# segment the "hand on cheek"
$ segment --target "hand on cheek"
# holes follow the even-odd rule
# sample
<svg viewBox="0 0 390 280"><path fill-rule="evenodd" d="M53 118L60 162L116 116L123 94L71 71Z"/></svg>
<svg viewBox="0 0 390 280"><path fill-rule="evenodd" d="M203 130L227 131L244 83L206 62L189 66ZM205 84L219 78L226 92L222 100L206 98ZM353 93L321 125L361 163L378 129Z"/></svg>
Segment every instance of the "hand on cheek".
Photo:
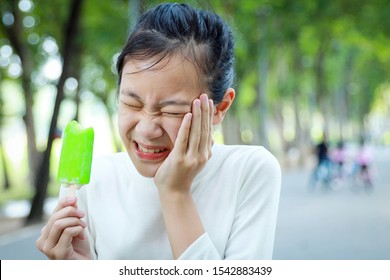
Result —
<svg viewBox="0 0 390 280"><path fill-rule="evenodd" d="M184 117L177 136L174 147L167 159L164 161L156 173L154 180L160 191L176 192L183 193L188 193L195 177L204 166L211 156L211 149L212 139L211 135L212 121L214 110L213 101L209 99L206 94L202 94L199 98L193 101L192 108L192 113L187 113Z"/></svg>

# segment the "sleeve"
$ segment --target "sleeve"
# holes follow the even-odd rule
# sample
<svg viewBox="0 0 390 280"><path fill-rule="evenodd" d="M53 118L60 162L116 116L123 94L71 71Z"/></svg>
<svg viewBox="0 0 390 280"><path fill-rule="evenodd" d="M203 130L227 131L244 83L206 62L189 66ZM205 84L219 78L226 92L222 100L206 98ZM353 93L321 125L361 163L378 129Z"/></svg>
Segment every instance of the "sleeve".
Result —
<svg viewBox="0 0 390 280"><path fill-rule="evenodd" d="M272 259L277 216L281 185L281 171L280 166L277 160L273 155L263 148L261 148L251 155L247 162L242 174L242 186L238 196L236 210L228 243L225 252L224 259L248 259L252 260L265 259Z"/></svg>
<svg viewBox="0 0 390 280"><path fill-rule="evenodd" d="M223 257L219 254L207 232L200 237L180 256L179 260L219 260L223 259L240 260L249 260L272 259L275 232L281 185L281 173L280 166L276 158L266 150L262 148L257 150L248 157L240 177L240 188L237 200L236 209L228 242Z"/></svg>
<svg viewBox="0 0 390 280"><path fill-rule="evenodd" d="M207 233L205 233L201 236L192 244L186 250L179 258L179 260L221 260L221 258L214 246Z"/></svg>

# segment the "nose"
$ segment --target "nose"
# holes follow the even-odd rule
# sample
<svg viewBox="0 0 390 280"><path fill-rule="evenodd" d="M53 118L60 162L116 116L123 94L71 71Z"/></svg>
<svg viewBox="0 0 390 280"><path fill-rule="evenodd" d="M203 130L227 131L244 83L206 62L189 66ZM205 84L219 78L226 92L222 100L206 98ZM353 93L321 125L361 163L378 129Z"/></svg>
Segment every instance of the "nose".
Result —
<svg viewBox="0 0 390 280"><path fill-rule="evenodd" d="M144 112L140 117L135 129L136 133L138 134L145 139L154 139L159 137L163 135L163 128L161 127L160 120L159 116L155 114L151 114L147 112Z"/></svg>

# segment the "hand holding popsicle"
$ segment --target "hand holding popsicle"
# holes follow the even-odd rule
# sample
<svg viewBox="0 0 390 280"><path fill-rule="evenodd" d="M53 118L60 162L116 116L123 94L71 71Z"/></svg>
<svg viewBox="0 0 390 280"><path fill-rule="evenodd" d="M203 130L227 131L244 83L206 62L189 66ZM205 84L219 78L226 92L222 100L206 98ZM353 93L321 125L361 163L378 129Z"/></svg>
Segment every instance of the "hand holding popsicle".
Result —
<svg viewBox="0 0 390 280"><path fill-rule="evenodd" d="M73 259L71 260L91 259L89 243L84 231L86 223L80 219L84 217L84 212L78 209L76 205L78 199L74 197L65 197L61 199L45 227L42 229L40 237L37 239L36 244L37 248L42 252L50 259Z"/></svg>
<svg viewBox="0 0 390 280"><path fill-rule="evenodd" d="M69 196L61 199L49 220L46 226L42 229L41 234L36 243L38 249L48 256L51 259L90 259L89 243L85 235L84 229L87 223L81 220L84 216L84 212L77 207L77 199L74 195L74 187L78 188L85 184L89 183L90 177L93 148L94 132L92 128L82 129L76 121L71 121L66 127L64 131L57 181L62 184L69 187Z"/></svg>

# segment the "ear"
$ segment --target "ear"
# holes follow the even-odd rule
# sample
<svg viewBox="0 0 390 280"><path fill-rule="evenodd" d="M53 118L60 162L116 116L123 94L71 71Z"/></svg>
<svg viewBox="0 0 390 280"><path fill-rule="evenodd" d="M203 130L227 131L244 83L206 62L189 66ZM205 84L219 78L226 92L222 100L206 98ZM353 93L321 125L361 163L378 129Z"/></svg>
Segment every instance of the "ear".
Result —
<svg viewBox="0 0 390 280"><path fill-rule="evenodd" d="M232 88L228 88L225 93L223 98L221 102L216 105L215 106L215 110L212 122L213 125L217 125L221 123L223 120L235 97L235 90Z"/></svg>

